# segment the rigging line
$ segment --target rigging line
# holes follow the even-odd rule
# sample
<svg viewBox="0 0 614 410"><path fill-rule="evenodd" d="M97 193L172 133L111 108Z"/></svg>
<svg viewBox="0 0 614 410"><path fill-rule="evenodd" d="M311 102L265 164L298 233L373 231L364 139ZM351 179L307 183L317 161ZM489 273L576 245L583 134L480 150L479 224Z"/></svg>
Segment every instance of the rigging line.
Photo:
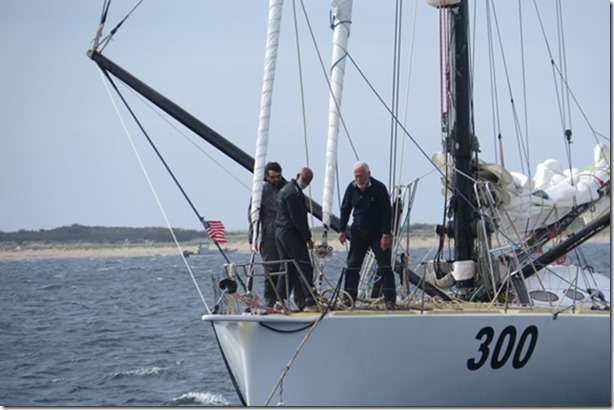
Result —
<svg viewBox="0 0 614 410"><path fill-rule="evenodd" d="M301 108L303 123L303 136L305 148L305 155L306 165L309 166L308 138L305 100L303 75L301 55L300 40L298 30L298 24L296 10L296 0L292 0L295 39L297 55L297 66L299 74L299 78L300 98Z"/></svg>
<svg viewBox="0 0 614 410"><path fill-rule="evenodd" d="M101 53L108 44L117 31L121 26L131 15L136 9L138 7L139 7L143 0L139 0L138 2L127 14L110 32L101 42L102 46L99 51ZM110 4L110 0L109 0L109 4Z"/></svg>
<svg viewBox="0 0 614 410"><path fill-rule="evenodd" d="M563 78L568 78L567 64L564 28L563 17L563 9L560 0L556 1L557 25L557 31L559 34L559 64L562 66ZM561 83L561 91L563 98L563 110L566 111L566 128L572 129L572 121L570 109L570 102L568 90L566 91Z"/></svg>
<svg viewBox="0 0 614 410"><path fill-rule="evenodd" d="M598 136L608 141L611 140L606 136L595 130L585 112L582 108L579 101L577 99L571 88L563 76L560 70L553 60L551 60L551 64L553 69L560 77L561 82L564 83L565 87L569 92L569 94L573 100L575 104L577 109L579 110L587 125L590 129L597 144L599 142Z"/></svg>
<svg viewBox="0 0 614 410"><path fill-rule="evenodd" d="M599 143L598 135L608 140L610 138L605 137L600 133L595 130L585 112L582 108L561 70L555 62L552 53L545 31L544 26L536 1L534 0L534 5L542 33L549 56L551 65L553 70L558 76L560 80L564 85L564 89L568 91L571 98L582 115L583 118L593 134L596 143ZM555 89L557 92L557 97L559 100L559 108L561 116L564 115L561 113L562 109L560 99L558 92L558 87L556 87L556 78L555 81ZM561 117L561 121L563 125L563 129L565 130L564 121Z"/></svg>
<svg viewBox="0 0 614 410"><path fill-rule="evenodd" d="M402 188L396 189L397 184L400 185L400 174L398 182L396 177L397 166L398 136L398 129L393 118L390 123L391 131L390 148L389 185L393 206L393 219L392 223L393 243L398 240L397 236L398 232L400 215L403 211L402 206ZM400 83L401 63L402 25L402 3L397 0L395 11L395 20L393 62L392 102L394 107L395 117L399 116ZM393 251L391 257L390 264L393 265L395 258Z"/></svg>
<svg viewBox="0 0 614 410"><path fill-rule="evenodd" d="M550 59L550 63L554 72L558 74L560 80L565 86L564 88L569 91L569 94L573 100L576 106L582 115L582 117L592 132L596 142L599 143L598 135L608 140L608 138L595 130L575 95L572 90L563 74L555 62L546 35L544 27L539 10L537 7L537 3L533 0L533 2L542 33ZM560 101L560 97L558 94L558 89L556 86L556 78L555 81L555 89L557 92L557 98L559 98L559 111L561 111ZM563 118L561 121L564 124Z"/></svg>
<svg viewBox="0 0 614 410"><path fill-rule="evenodd" d="M337 184L336 183L337 189L337 196L338 208L341 209L342 195L341 189L341 185L339 179L340 177L338 164L335 165L336 178ZM349 245L347 241L346 240L345 246L345 250L349 252Z"/></svg>
<svg viewBox="0 0 614 410"><path fill-rule="evenodd" d="M102 26L105 23L107 18L108 12L110 5L111 0L104 0L101 14L100 23Z"/></svg>
<svg viewBox="0 0 614 410"><path fill-rule="evenodd" d="M327 306L323 313L314 321L309 330L299 344L282 370L282 372L279 377L268 396L263 406L268 406L274 395L277 390L282 388L282 384L285 377L293 363L298 356L307 341L319 323L329 310L329 306Z"/></svg>
<svg viewBox="0 0 614 410"><path fill-rule="evenodd" d="M103 29L106 22L108 11L110 4L110 0L104 0L103 4L100 21L95 34L94 38L91 42L93 45L91 50L96 50L99 46L102 35Z"/></svg>
<svg viewBox="0 0 614 410"><path fill-rule="evenodd" d="M562 81L561 82L561 93L563 97L563 112L566 117L567 125L565 126L564 133L566 140L566 151L569 171L572 176L572 152L571 148L572 126L572 120L570 108L570 102L569 91L564 88ZM563 22L562 6L560 0L556 2L557 22L557 30L559 34L559 52L560 64L564 74L564 78L568 78L566 59L566 52ZM571 178L571 185L574 186L573 178Z"/></svg>
<svg viewBox="0 0 614 410"><path fill-rule="evenodd" d="M191 144L228 175L250 192L251 188L240 179L226 167L222 163L217 160L194 141L173 122L171 122L167 116L162 115L160 111L148 100L129 86L128 91L132 93L137 98L141 100L143 104L178 133L187 141Z"/></svg>
<svg viewBox="0 0 614 410"><path fill-rule="evenodd" d="M369 87L375 96L386 110L389 112L403 132L414 144L418 149L423 156L436 168L439 168L414 138L393 113L389 106L386 103L381 96L377 91L372 84L366 77L364 73L360 68L349 52L347 56L357 70L360 75ZM443 177L444 175L440 169L439 171Z"/></svg>
<svg viewBox="0 0 614 410"><path fill-rule="evenodd" d="M494 48L492 42L492 27L489 10L490 10L490 2L486 2L486 36L488 47L488 57L490 81L490 92L492 116L493 136L493 146L497 147L497 135L500 135L500 131L498 111L498 97L496 83L496 72L494 69ZM495 148L494 152L495 154L495 162L499 164L499 151ZM474 19L476 22L477 15Z"/></svg>
<svg viewBox="0 0 614 410"><path fill-rule="evenodd" d="M490 74L491 78L491 101L493 113L493 146L495 147L499 146L499 150L495 149L495 162L499 163L504 167L504 160L502 139L501 124L499 101L499 96L496 65L492 30L492 24L490 8L491 1L486 3L487 38L488 42Z"/></svg>
<svg viewBox="0 0 614 410"><path fill-rule="evenodd" d="M278 389L282 390L282 383L290 368L302 350L308 340L320 322L328 313L331 307L331 305L335 303L339 294L338 291L340 288L341 282L343 278L343 273L339 278L336 288L337 292L333 294L333 297L331 301L312 324L308 331L300 342L283 369L278 379L272 389L264 405L268 406L273 396ZM305 329L300 329L301 331Z"/></svg>
<svg viewBox="0 0 614 410"><path fill-rule="evenodd" d="M105 71L105 75L124 104L124 105L145 137L163 165L189 205L205 229L206 227L206 221L200 214L178 180L163 157L137 117L112 79L109 74ZM231 262L217 240L211 238L228 264Z"/></svg>
<svg viewBox="0 0 614 410"><path fill-rule="evenodd" d="M100 70L101 79L110 99L134 153L148 184L168 228L171 234L177 248L187 269L199 295L209 315L211 311L203 294L195 278L194 274L183 253L166 213L148 173L136 146L123 118L107 84L104 80L104 76L109 77L107 73Z"/></svg>
<svg viewBox="0 0 614 410"><path fill-rule="evenodd" d="M309 17L305 8L303 0L301 0L301 5L307 26L318 58L323 75L328 87L330 95L333 95L332 88L323 59L316 40L314 32L311 25ZM343 114L342 114L338 103L336 98L332 98L336 105L337 111L339 114L339 118L348 139L348 141L357 161L359 158L359 156L352 140L350 134L349 130L345 122Z"/></svg>
<svg viewBox="0 0 614 410"><path fill-rule="evenodd" d="M306 110L302 64L300 41L298 30L298 25L296 5L296 0L292 0L292 4L293 16L295 39L297 55L297 66L299 74L300 99L303 124L303 135L305 150L305 156L306 166L309 166L309 152ZM308 200L310 211L310 216L311 222L310 224L312 231L315 225L315 222L313 214L313 203L311 189L309 185L309 200ZM312 265L314 262L312 258Z"/></svg>
<svg viewBox="0 0 614 410"><path fill-rule="evenodd" d="M315 36L304 2L301 0L300 2L303 13L314 48L325 80L329 90L330 95L332 96L339 116L339 119L342 125L351 148L357 161L359 158L357 151L352 139L348 128L338 102L333 92L331 83L317 42ZM338 164L335 164L336 180L337 189L338 193L337 197L340 205L341 196L340 191L341 190L339 178ZM346 248L347 250L347 243Z"/></svg>
<svg viewBox="0 0 614 410"><path fill-rule="evenodd" d="M415 34L417 10L417 1L419 0L414 0L413 5L414 5L413 14L412 12L413 18L411 26L411 34L410 41L408 62L407 81L404 116L403 123L407 123L408 119L409 108L410 100L409 98L410 94L411 76L413 65L413 56L415 41ZM398 171L399 175L402 175L403 167L403 160L402 158ZM401 141L401 152L404 152L405 146L405 141L404 137Z"/></svg>
<svg viewBox="0 0 614 410"><path fill-rule="evenodd" d="M396 0L395 9L394 36L393 53L393 63L391 99L394 115L398 118L399 104L400 63L402 22L401 16L402 8L400 0ZM396 127L394 119L391 118L390 127L389 163L389 178L388 185L391 189L396 183L396 163L397 159L395 154L396 152L398 136L398 127Z"/></svg>
<svg viewBox="0 0 614 410"><path fill-rule="evenodd" d="M528 117L528 100L526 84L526 69L524 45L524 34L522 14L522 8L521 6L522 2L518 0L518 8L520 39L521 58L523 93L523 99L525 131L525 144L527 148L527 163L530 164L530 146L529 141L530 141L528 128L529 124Z"/></svg>
<svg viewBox="0 0 614 410"><path fill-rule="evenodd" d="M527 169L526 173L530 176L531 175L530 164L528 161L528 157L527 148L522 137L522 133L520 123L511 85L510 77L508 69L508 65L505 56L497 14L494 3L492 5L492 10L495 23L497 38L499 45L505 73L505 77L511 104L515 128L520 137L517 136L516 140L518 145L518 149L521 161L522 170L525 174L524 167L526 165Z"/></svg>
<svg viewBox="0 0 614 410"><path fill-rule="evenodd" d="M352 63L354 65L358 72L380 102L384 108L388 111L395 120L398 126L402 129L405 134L414 144L422 154L435 168L445 179L447 182L447 177L444 173L426 153L423 149L400 122L378 92L368 80L350 53L348 53L347 57ZM475 207L468 198L464 195L455 187L451 187L458 196L464 200L466 204L467 204L475 209ZM468 179L472 179L469 175L465 175Z"/></svg>
<svg viewBox="0 0 614 410"><path fill-rule="evenodd" d="M535 1L534 1L534 5L540 26L546 45L549 54L553 75L554 87L557 99L562 130L565 134L566 127L564 98L565 94L563 91L566 86L568 89L565 79L565 77L555 62L545 31L544 25L539 10ZM561 91L558 87L557 77L555 74L558 72L559 77L558 79L561 83ZM563 83L565 83L565 87L563 87Z"/></svg>

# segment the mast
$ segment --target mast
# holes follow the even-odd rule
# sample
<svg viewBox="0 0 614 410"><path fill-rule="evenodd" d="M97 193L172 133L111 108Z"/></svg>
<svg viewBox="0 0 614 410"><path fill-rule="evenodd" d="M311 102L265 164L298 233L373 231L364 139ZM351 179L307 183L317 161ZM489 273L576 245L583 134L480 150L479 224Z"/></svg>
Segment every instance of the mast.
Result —
<svg viewBox="0 0 614 410"><path fill-rule="evenodd" d="M259 219L262 197L263 186L264 182L263 177L267 151L270 117L275 72L278 48L281 17L283 0L269 0L269 7L267 39L265 51L264 70L256 144L254 167L253 172L250 217L252 228L252 247L256 247L259 234Z"/></svg>
<svg viewBox="0 0 614 410"><path fill-rule="evenodd" d="M447 25L445 33L449 33L449 38L442 38L442 44L449 47L442 65L448 64L445 72L449 77L449 88L444 90L448 107L447 118L442 118L442 125L446 132L443 143L445 152L453 158L452 176L453 197L450 202L450 208L452 219L445 229L448 235L454 238L454 260L452 272L460 297L467 295L473 286L475 269L474 256L474 240L475 224L472 200L473 187L471 162L477 141L473 130L470 57L469 53L468 0L427 0L430 5L444 10Z"/></svg>
<svg viewBox="0 0 614 410"><path fill-rule="evenodd" d="M451 142L448 146L454 159L453 185L455 190L454 213L455 265L454 270L461 275L455 277L458 288L471 288L473 284L473 263L459 264L459 262L472 261L474 257L472 228L473 220L473 208L470 202L472 196L471 161L473 136L471 104L471 84L469 60L468 21L468 0L462 0L456 8L450 9L452 28L452 95L451 102L454 113L452 127ZM457 267L463 270L462 266L471 271L458 272Z"/></svg>
<svg viewBox="0 0 614 410"><path fill-rule="evenodd" d="M325 167L323 202L323 216L322 220L324 227L324 241L329 226L332 210L337 159L339 127L344 75L348 41L350 33L352 6L352 0L333 0L331 13L332 13L333 40L330 85L328 128Z"/></svg>

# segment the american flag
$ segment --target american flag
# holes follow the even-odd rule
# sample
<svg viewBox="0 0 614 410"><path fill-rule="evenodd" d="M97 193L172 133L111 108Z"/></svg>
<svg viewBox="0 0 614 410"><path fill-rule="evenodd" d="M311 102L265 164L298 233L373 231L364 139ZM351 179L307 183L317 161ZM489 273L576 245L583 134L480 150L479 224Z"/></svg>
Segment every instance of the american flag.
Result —
<svg viewBox="0 0 614 410"><path fill-rule="evenodd" d="M226 243L227 241L225 235L225 226L221 221L217 220L211 220L207 221L204 221L204 226L210 238L215 241L219 243Z"/></svg>

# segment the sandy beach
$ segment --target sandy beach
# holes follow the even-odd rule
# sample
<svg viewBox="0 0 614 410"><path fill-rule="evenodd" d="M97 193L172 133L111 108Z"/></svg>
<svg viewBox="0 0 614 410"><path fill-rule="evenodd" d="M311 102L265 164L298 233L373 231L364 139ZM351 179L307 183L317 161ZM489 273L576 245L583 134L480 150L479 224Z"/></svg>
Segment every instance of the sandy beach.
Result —
<svg viewBox="0 0 614 410"><path fill-rule="evenodd" d="M22 246L10 246L6 244L0 248L0 260L54 259L61 258L88 258L111 257L150 256L160 256L181 255L184 250L195 252L198 245L192 244L180 244L180 248L173 244L149 244L140 246L116 244L104 246L93 244L65 245L57 244L30 244ZM437 246L436 238L415 237L410 239L410 247L421 248L431 248ZM249 253L251 248L247 242L229 242L224 246L231 249L236 249L240 252ZM595 243L610 243L610 236L601 234L593 238L588 242ZM344 248L336 239L329 243L336 251Z"/></svg>
<svg viewBox="0 0 614 410"><path fill-rule="evenodd" d="M0 250L0 260L16 260L39 259L87 258L114 257L144 256L155 255L165 256L168 255L180 255L180 252L176 246L164 246L120 247L122 246L104 248L98 247L89 248L85 247L63 247L57 246L38 248L30 248L26 247L16 248L12 250Z"/></svg>
<svg viewBox="0 0 614 410"><path fill-rule="evenodd" d="M0 260L54 259L69 258L90 258L113 257L156 256L164 256L181 255L184 250L196 252L197 245L187 245L181 244L179 249L176 245L170 244L164 244L162 245L140 246L124 246L120 245L103 247L99 246L88 247L87 245L73 246L63 246L59 245L49 246L43 246L39 245L30 247L26 246L0 250ZM224 246L231 249L237 249L239 252L250 253L250 247L248 243L229 243Z"/></svg>
<svg viewBox="0 0 614 410"><path fill-rule="evenodd" d="M116 244L104 246L93 244L65 245L59 244L30 244L28 245L11 247L7 246L0 248L0 260L54 259L61 258L87 258L110 257L151 256L160 256L181 255L183 251L196 252L198 244L180 244L180 248L173 244L151 244L140 246ZM241 253L250 253L250 245L246 242L230 242L222 245L226 248L236 249ZM437 242L433 239L418 239L411 242L411 247L433 247ZM345 248L336 239L328 243L336 250L341 250Z"/></svg>

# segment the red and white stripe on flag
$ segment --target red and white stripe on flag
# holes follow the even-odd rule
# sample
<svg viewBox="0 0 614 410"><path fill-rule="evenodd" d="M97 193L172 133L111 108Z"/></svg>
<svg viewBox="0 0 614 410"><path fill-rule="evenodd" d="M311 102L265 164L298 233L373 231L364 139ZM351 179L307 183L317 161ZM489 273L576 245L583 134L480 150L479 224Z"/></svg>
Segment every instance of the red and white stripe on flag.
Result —
<svg viewBox="0 0 614 410"><path fill-rule="evenodd" d="M207 233L211 239L219 243L226 243L227 241L225 235L225 226L221 221L217 220L210 220L205 222L205 226Z"/></svg>

